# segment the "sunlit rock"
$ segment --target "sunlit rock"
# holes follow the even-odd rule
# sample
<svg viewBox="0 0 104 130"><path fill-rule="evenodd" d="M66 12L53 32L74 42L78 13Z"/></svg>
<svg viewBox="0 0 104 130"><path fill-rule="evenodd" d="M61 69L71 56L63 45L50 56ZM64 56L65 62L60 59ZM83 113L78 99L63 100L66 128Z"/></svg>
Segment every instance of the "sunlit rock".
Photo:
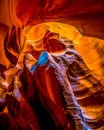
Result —
<svg viewBox="0 0 104 130"><path fill-rule="evenodd" d="M30 130L103 130L104 128L104 70L104 28L103 24L104 20L104 7L103 9L104 1L92 0L85 1L81 0L43 0L23 0L0 0L0 130L10 130L15 129Z"/></svg>

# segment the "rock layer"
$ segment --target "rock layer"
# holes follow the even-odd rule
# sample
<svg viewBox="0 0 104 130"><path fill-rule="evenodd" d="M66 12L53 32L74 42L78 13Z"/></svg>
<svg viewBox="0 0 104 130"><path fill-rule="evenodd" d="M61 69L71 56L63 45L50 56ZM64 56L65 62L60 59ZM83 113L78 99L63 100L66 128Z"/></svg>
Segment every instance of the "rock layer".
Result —
<svg viewBox="0 0 104 130"><path fill-rule="evenodd" d="M31 2L28 0L17 1L13 0L0 0L0 40L1 44L0 53L0 129L5 130L19 129L26 130L70 130L98 130L103 130L104 128L104 83L104 76L103 69L104 63L103 59L104 57L103 53L104 41L98 38L103 38L104 30L103 22L104 20L103 15L104 11L103 6L104 2L95 0L83 2L82 0L74 1L61 0L61 1L54 0L54 1L31 0Z"/></svg>

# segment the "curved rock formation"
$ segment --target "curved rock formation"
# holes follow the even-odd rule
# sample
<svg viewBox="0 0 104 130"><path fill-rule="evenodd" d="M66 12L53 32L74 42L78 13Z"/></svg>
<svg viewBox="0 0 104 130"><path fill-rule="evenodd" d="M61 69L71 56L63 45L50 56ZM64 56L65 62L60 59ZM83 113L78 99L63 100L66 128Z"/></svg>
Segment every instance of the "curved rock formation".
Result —
<svg viewBox="0 0 104 130"><path fill-rule="evenodd" d="M104 10L103 8L104 2L100 0L85 1L81 0L32 0L0 0L0 44L1 42L0 51L0 129L3 130L41 130L103 130L104 128L104 75L103 71L104 63L103 59L104 57L104 28L103 24L104 20Z"/></svg>

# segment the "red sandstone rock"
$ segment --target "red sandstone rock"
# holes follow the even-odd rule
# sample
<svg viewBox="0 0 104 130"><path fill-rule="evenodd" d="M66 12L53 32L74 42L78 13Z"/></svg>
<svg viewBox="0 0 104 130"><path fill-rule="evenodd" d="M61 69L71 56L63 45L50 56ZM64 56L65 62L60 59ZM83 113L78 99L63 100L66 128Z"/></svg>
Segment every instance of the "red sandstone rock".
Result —
<svg viewBox="0 0 104 130"><path fill-rule="evenodd" d="M102 130L104 129L104 93L104 81L103 83L104 75L103 71L104 63L104 7L104 1L100 0L88 0L86 1L80 0L19 0L0 0L0 130L20 130L18 129L26 130L74 130L96 129L100 128Z"/></svg>

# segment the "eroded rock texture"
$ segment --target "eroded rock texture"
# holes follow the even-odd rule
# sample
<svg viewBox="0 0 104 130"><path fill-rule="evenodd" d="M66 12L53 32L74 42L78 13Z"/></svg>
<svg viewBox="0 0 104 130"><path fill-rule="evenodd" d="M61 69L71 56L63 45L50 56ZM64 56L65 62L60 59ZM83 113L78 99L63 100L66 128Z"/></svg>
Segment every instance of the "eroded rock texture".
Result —
<svg viewBox="0 0 104 130"><path fill-rule="evenodd" d="M30 0L17 0L1 0L0 3L0 64L0 130L71 130L104 130L104 75L103 71L104 67L104 27L102 23L104 22L104 17L103 1L91 0L93 1L88 0L85 2L82 0L75 0L71 1L65 0Z"/></svg>

